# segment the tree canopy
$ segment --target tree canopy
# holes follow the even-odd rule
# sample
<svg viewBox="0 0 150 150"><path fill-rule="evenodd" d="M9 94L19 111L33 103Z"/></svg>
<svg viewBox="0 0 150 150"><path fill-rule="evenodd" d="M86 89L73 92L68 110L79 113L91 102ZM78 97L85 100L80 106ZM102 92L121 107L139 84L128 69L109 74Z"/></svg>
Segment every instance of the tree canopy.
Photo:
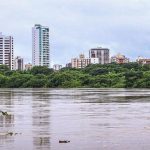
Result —
<svg viewBox="0 0 150 150"><path fill-rule="evenodd" d="M85 88L139 88L150 88L150 65L141 65L137 63L120 64L110 63L112 64L99 65L101 64L90 65L83 69L66 68L62 68L61 70L56 72L52 69L47 68L47 67L40 66L36 66L31 69L32 70L24 71L11 71L8 67L4 65L0 65L0 88Z"/></svg>

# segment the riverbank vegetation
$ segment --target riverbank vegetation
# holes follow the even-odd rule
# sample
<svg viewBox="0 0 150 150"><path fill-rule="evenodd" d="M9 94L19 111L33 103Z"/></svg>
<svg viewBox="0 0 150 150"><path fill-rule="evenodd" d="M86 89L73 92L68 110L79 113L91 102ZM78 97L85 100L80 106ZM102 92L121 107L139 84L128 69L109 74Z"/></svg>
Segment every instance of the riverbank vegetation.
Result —
<svg viewBox="0 0 150 150"><path fill-rule="evenodd" d="M38 66L34 67L30 70L26 71L11 71L7 66L1 65L0 66L0 88L84 88L82 87L89 88L150 88L150 65L141 65L136 63L122 64L117 64L111 63L113 64L108 64L102 65L98 64L94 65L90 65L83 69L64 68L59 71L55 72L54 73L53 69L49 69L46 67Z"/></svg>

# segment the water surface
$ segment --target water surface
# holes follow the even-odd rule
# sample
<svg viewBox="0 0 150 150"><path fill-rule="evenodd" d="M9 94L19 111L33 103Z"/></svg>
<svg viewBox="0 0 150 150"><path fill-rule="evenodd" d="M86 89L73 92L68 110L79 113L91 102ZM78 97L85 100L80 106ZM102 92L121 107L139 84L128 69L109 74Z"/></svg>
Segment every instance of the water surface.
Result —
<svg viewBox="0 0 150 150"><path fill-rule="evenodd" d="M0 89L0 110L9 112L10 116L0 116L0 150L149 150L150 148L150 90L142 89L101 89ZM66 144L59 144L59 140L68 140L71 142ZM13 135L9 135L10 132L14 133Z"/></svg>

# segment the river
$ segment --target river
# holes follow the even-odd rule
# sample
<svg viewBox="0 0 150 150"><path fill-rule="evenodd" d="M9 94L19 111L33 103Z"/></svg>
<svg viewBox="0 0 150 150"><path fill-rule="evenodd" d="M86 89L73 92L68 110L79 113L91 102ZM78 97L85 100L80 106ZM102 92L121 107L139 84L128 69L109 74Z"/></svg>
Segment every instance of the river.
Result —
<svg viewBox="0 0 150 150"><path fill-rule="evenodd" d="M10 115L4 115L0 114L0 150L149 150L150 148L150 89L0 89L0 110L8 113ZM67 143L59 143L59 141L71 141Z"/></svg>

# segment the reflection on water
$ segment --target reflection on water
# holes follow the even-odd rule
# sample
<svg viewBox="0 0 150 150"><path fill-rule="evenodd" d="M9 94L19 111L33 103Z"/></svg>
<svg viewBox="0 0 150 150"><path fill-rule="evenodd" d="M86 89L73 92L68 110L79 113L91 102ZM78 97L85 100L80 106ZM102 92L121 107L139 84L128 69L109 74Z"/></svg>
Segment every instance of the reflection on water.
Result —
<svg viewBox="0 0 150 150"><path fill-rule="evenodd" d="M146 89L80 89L0 89L0 110L9 112L10 116L6 116L0 115L0 150L72 150L115 150L149 150L150 148L150 96L150 90ZM70 143L60 145L59 140L69 140ZM12 135L7 133L13 133Z"/></svg>
<svg viewBox="0 0 150 150"><path fill-rule="evenodd" d="M40 95L36 93L32 93L32 111L33 111L32 113L33 129L33 135L34 135L33 139L34 149L41 150L50 150L50 95L46 93L40 93Z"/></svg>

